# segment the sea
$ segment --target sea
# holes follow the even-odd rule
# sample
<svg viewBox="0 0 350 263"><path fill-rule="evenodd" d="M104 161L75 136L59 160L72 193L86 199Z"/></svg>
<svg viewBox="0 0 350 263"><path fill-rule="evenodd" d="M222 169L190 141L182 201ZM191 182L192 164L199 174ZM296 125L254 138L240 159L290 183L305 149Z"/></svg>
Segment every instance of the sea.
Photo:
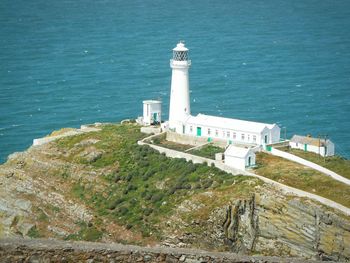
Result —
<svg viewBox="0 0 350 263"><path fill-rule="evenodd" d="M173 47L182 39L190 50L192 65L190 69L191 109L193 114L201 113L278 124L289 139L293 134L319 136L327 136L336 144L336 152L345 157L350 158L350 0L297 0L291 1L269 0L180 0L174 1L148 0L35 0L31 1L11 0L1 0L0 5L0 163L5 162L8 155L17 151L22 151L31 145L34 138L42 137L62 127L78 127L82 124L98 122L115 122L142 115L142 99L161 99L163 103L163 119L167 119L168 113L171 72L169 65Z"/></svg>

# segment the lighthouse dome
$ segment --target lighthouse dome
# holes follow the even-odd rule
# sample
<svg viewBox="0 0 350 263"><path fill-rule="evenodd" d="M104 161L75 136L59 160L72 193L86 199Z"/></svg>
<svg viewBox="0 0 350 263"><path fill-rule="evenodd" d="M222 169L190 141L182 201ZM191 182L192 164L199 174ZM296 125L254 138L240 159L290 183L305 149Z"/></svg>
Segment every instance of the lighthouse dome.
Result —
<svg viewBox="0 0 350 263"><path fill-rule="evenodd" d="M189 49L185 47L185 45L181 40L173 50L173 60L176 61L187 61L188 59L188 51Z"/></svg>
<svg viewBox="0 0 350 263"><path fill-rule="evenodd" d="M184 43L183 43L181 40L173 50L174 51L188 51L188 48L186 48Z"/></svg>

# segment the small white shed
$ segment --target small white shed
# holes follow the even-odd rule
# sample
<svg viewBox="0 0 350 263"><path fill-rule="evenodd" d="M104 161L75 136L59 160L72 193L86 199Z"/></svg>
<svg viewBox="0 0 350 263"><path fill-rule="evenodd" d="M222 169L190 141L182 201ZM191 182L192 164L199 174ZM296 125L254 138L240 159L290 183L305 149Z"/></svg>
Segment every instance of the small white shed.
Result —
<svg viewBox="0 0 350 263"><path fill-rule="evenodd" d="M255 165L256 156L254 152L251 148L246 148L238 147L230 144L224 153L225 159L225 164L232 167L242 170L245 170L247 166L248 167Z"/></svg>
<svg viewBox="0 0 350 263"><path fill-rule="evenodd" d="M158 100L146 100L144 101L143 102L143 124L146 125L160 124L161 122L161 108L162 102Z"/></svg>
<svg viewBox="0 0 350 263"><path fill-rule="evenodd" d="M314 138L310 136L304 136L294 135L291 139L289 143L290 147L310 152L313 152L322 156L334 156L335 152L335 148L334 143L330 141L332 140L326 139L328 140L318 138Z"/></svg>

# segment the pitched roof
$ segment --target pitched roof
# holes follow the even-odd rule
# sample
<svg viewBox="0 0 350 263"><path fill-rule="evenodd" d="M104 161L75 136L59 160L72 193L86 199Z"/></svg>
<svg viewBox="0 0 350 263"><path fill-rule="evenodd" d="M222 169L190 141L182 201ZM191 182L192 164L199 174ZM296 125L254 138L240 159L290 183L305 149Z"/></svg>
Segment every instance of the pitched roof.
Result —
<svg viewBox="0 0 350 263"><path fill-rule="evenodd" d="M188 123L210 127L225 129L229 129L248 132L255 132L255 133L263 131L266 126L268 129L272 129L276 124L269 124L257 122L248 121L236 119L206 115L202 114L198 114L197 116L190 116L187 120L186 122Z"/></svg>
<svg viewBox="0 0 350 263"><path fill-rule="evenodd" d="M227 155L235 157L245 158L247 155L251 150L252 149L248 148L238 147L233 145L229 145L224 154Z"/></svg>
<svg viewBox="0 0 350 263"><path fill-rule="evenodd" d="M314 138L312 137L307 136L293 135L293 136L290 141L292 142L304 144L313 145L318 147L321 146L321 147L325 145L326 142L325 139ZM327 143L333 143L329 140L327 140Z"/></svg>

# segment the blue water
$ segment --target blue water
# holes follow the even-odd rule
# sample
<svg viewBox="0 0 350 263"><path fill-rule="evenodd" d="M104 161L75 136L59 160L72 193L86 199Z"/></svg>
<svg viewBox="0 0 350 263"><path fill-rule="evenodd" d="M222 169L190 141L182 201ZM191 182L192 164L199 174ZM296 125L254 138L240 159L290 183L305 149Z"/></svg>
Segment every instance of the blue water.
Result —
<svg viewBox="0 0 350 263"><path fill-rule="evenodd" d="M0 162L4 162L8 154L26 149L31 143L33 138L41 137L60 127L78 127L84 123L116 121L140 115L142 99L162 98L164 102L164 119L168 114L171 71L169 65L171 50L179 40L185 40L190 50L192 65L190 76L192 111L265 122L276 122L282 127L286 127L288 136L295 134L327 134L335 143L337 152L350 158L350 0L299 0L289 1L267 0L223 0L219 1L201 0L192 1L184 0L171 1L111 0L62 0L58 1L46 0L25 1L15 0L1 0L0 5Z"/></svg>

